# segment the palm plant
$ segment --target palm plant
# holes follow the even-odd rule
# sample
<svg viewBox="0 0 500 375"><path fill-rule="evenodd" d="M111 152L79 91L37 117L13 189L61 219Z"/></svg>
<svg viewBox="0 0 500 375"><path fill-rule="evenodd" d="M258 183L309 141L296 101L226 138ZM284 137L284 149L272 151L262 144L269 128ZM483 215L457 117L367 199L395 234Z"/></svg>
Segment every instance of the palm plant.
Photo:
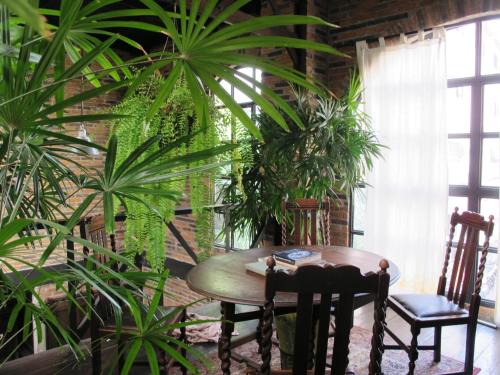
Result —
<svg viewBox="0 0 500 375"><path fill-rule="evenodd" d="M159 308L159 304L163 295L163 291L168 275L168 269L161 273L160 279L155 288L150 304L146 310L143 305L138 303L136 298L131 293L127 293L127 300L130 306L131 314L135 324L135 328L120 332L123 342L123 354L127 354L121 373L126 374L129 372L141 349L145 351L152 375L160 375L159 365L158 351L164 352L183 366L191 373L198 373L199 371L192 362L182 355L182 350L190 354L192 358L205 367L210 368L211 364L204 357L202 353L192 348L187 344L172 335L174 330L197 324L212 322L218 322L215 320L202 320L171 323L174 321L173 317L179 314L184 307L180 306L169 311L164 311Z"/></svg>
<svg viewBox="0 0 500 375"><path fill-rule="evenodd" d="M247 55L241 50L265 47L295 47L333 53L338 51L326 45L293 38L251 34L270 27L306 24L330 25L318 18L303 16L270 16L227 26L227 18L251 0L238 0L210 20L218 0L207 0L202 10L200 0L192 0L189 13L186 0L181 1L178 15L166 12L153 0L140 0L145 8L114 11L104 8L120 1L116 0L92 1L84 4L83 0L61 0L59 9L41 11L53 22L47 25L33 9L36 2L1 0L0 97L0 165L0 261L3 267L0 271L0 309L13 306L12 323L23 313L25 323L22 330L2 337L0 347L13 337L21 335L23 342L30 337L25 328L32 318L38 326L43 322L79 356L83 354L72 332L61 326L37 291L37 287L51 280L77 308L81 308L67 288L70 283L77 289L85 284L97 288L115 307L118 322L123 306L135 310L130 294L143 298L139 287L147 278L159 282L157 274L141 273L124 257L72 236L72 230L94 205L102 200L107 232L114 232L113 197L123 204L127 200L141 201L140 196L147 194L160 194L171 199L177 199L173 193L152 188L159 183L213 168L219 163L200 165L202 161L231 150L233 146L222 146L168 159L151 157L141 158L145 151L161 140L156 137L150 139L121 163L116 163L116 139L112 138L107 148L65 134L64 125L76 122L91 122L113 120L121 115L106 113L68 115L71 106L123 88L130 94L156 71L170 69L145 119L149 121L171 93L179 78L183 76L194 102L197 117L202 124L208 117L207 88L221 100L232 114L260 141L263 135L243 110L223 89L218 79L223 78L255 101L280 128L305 127L304 121L287 102L263 85L235 69L237 65L251 66L290 81L318 94L326 90L302 74L261 57ZM47 261L66 240L80 243L110 257L113 262L127 264L131 272L115 273L110 265L104 265L103 272L91 272L96 260L89 256L84 256L84 265L70 260L67 271L51 271L43 268ZM125 18L132 27L167 35L173 51L147 53L138 42L112 32ZM89 146L107 152L103 170L92 171L75 161L74 155L85 156ZM68 206L68 188L89 192L82 204L66 217L62 209ZM141 51L141 56L124 62L112 47L118 39ZM19 254L45 240L49 241L37 263L23 261ZM65 90L69 82L89 80L94 85L78 94L66 97ZM18 38L14 36L9 9L24 19ZM31 279L18 272L13 261L19 261L37 278ZM157 157L189 139L181 139L158 150ZM160 27L140 19L144 16L156 16L163 23ZM129 67L146 66L137 79L131 76ZM26 292L33 294L36 304L25 300ZM65 226L53 223L58 218L66 218ZM143 327L156 324L147 312L148 322ZM87 315L94 307L89 304L83 310ZM116 280L115 286L108 285L109 277ZM48 29L53 33L50 38L44 38ZM8 277L5 272L14 274L14 279Z"/></svg>

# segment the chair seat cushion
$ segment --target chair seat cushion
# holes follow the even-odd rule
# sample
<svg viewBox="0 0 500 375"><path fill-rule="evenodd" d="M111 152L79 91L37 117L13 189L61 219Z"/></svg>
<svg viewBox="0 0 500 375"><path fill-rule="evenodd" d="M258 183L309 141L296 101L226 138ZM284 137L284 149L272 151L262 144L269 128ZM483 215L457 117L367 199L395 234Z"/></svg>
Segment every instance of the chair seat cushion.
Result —
<svg viewBox="0 0 500 375"><path fill-rule="evenodd" d="M395 295L391 295L389 298L394 300L417 317L423 318L434 317L438 317L451 315L456 316L467 315L468 311L449 301L446 297L439 295L413 294L399 294Z"/></svg>

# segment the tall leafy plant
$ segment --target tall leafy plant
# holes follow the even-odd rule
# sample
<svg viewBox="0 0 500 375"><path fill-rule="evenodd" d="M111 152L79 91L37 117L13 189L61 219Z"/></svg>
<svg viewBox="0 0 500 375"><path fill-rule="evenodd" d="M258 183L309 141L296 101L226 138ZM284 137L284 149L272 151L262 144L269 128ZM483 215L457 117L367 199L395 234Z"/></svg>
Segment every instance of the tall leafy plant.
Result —
<svg viewBox="0 0 500 375"><path fill-rule="evenodd" d="M305 126L303 130L290 121L290 131L286 132L272 118L265 114L260 116L258 120L265 143L258 142L253 138L247 136L242 142L241 150L244 162L240 170L233 174L232 183L223 188L221 193L224 200L233 204L229 226L255 235L270 217L280 219L282 199L315 198L322 201L327 195L335 199L338 193L348 193L359 185L372 167L373 159L381 156L382 148L370 126L369 118L361 109L361 95L362 91L359 76L354 74L345 95L337 99L333 97L318 97L309 92L296 91L293 107Z"/></svg>
<svg viewBox="0 0 500 375"><path fill-rule="evenodd" d="M37 262L24 263L29 270L41 274L35 280L25 277L13 266L9 268L21 283L14 282L0 269L2 299L0 308L14 305L14 315L23 313L27 307L25 326L34 317L59 332L62 342L70 345L76 354L82 354L72 334L58 324L35 289L51 279L75 307L79 306L65 286L69 282L90 285L108 298L116 308L117 322L122 314L120 301L126 306L134 308L124 295L131 290L139 291L146 278L158 282L158 274L139 273L127 259L71 235L73 228L97 203L102 203L107 231L113 233L116 201L128 209L127 202L138 202L160 217L162 212L144 196L177 200L174 189L162 190L156 186L215 169L219 164L205 162L235 148L229 145L202 150L193 146L193 151L182 155L168 155L173 150L195 144L192 137L182 137L159 147L161 135L146 139L125 159L117 161L117 138L112 136L107 148L67 135L63 126L77 122L111 121L122 116L112 113L71 114L71 106L125 87L129 96L158 69L169 68L169 72L144 116L145 123L150 124L172 94L179 77L183 76L201 129L205 129L210 118L210 106L206 90L212 91L255 137L262 140L262 135L240 106L225 93L218 79L222 78L250 97L285 130L288 126L285 116L299 127L305 126L288 103L260 83L256 83L257 89L252 88L253 80L234 69L236 65L253 66L319 93L325 91L302 74L263 58L245 54L244 49L289 46L333 53L338 52L329 46L299 39L251 34L270 27L305 24L331 25L317 18L300 16L279 16L263 17L239 24L228 24L227 19L250 0L235 1L216 16L212 16L218 0L207 0L202 9L200 0L192 0L188 13L186 0L180 1L179 14L166 13L155 0L141 0L142 8L115 11L111 7L119 0L61 0L57 9L42 11L49 19L50 38L45 38L37 32L44 32L35 19L32 5L25 14L18 9L28 1L1 0L0 16L2 30L0 54L0 130L2 143L0 147L0 247L0 260L6 267L10 259L21 260L21 250L36 243L39 223L47 228L49 245L43 245L43 254ZM45 270L46 261L69 239L107 255L115 262L129 265L132 272L116 273L107 265L95 272L77 262L70 262L67 272ZM173 46L172 52L146 52L137 41L112 32L125 21L133 27L166 35ZM93 147L106 152L104 168L91 171L80 164L75 156L86 157L86 149ZM133 46L144 55L126 61L119 57L112 47L118 39ZM70 82L79 82L82 78L94 84L80 93L70 95L64 90ZM77 208L68 207L68 187L77 192L86 191L85 199ZM9 10L16 12L25 22L13 39ZM20 334L25 342L29 337L24 330L3 335L1 344ZM39 306L23 299L26 291L38 297ZM128 68L138 65L146 68L134 78ZM144 16L159 18L161 26L143 20ZM66 217L65 226L48 221ZM85 261L95 265L95 258L86 257ZM88 314L94 306L88 305L83 312ZM22 222L28 217L37 221ZM111 76L113 81L100 79ZM71 212L65 216L63 208Z"/></svg>

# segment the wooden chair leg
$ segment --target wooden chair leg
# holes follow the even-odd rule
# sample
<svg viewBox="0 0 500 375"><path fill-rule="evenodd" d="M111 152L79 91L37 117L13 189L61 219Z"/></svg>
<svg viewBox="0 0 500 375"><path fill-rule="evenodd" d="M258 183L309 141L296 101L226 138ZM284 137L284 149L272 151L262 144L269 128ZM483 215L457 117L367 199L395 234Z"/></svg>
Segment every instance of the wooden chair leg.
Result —
<svg viewBox="0 0 500 375"><path fill-rule="evenodd" d="M475 343L475 339L477 323L476 322L472 322L467 325L466 351L465 356L465 364L464 373L467 375L472 375L473 371L474 353Z"/></svg>
<svg viewBox="0 0 500 375"><path fill-rule="evenodd" d="M261 354L262 352L262 318L259 318L259 321L256 328L256 341L258 345L258 354Z"/></svg>
<svg viewBox="0 0 500 375"><path fill-rule="evenodd" d="M418 358L418 351L417 347L418 343L418 336L420 332L420 328L413 326L411 328L412 338L411 343L409 349L409 375L413 375L415 370L415 363Z"/></svg>
<svg viewBox="0 0 500 375"><path fill-rule="evenodd" d="M435 327L434 332L434 362L440 362L441 358L441 341L442 327Z"/></svg>

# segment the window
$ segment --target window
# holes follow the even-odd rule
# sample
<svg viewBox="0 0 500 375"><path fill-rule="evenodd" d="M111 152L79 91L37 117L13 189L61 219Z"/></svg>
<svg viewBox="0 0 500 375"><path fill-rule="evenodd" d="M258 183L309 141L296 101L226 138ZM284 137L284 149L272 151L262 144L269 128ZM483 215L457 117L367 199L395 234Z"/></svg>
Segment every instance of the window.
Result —
<svg viewBox="0 0 500 375"><path fill-rule="evenodd" d="M224 214L215 214L215 223L216 245L224 247L234 250L244 249L248 249L252 239L242 233L231 231L228 233L223 233L222 231L224 224ZM222 81L221 85L226 90L251 118L255 118L259 113L259 107L246 95L226 81ZM225 121L220 131L222 141L233 142L237 141L237 133L236 121L233 116L229 121ZM262 82L262 74L260 70L248 67L244 67L237 70L240 72L252 78L258 82ZM216 196L218 198L221 187L229 182L229 177L222 175L216 181ZM218 102L222 110L223 110L222 103Z"/></svg>
<svg viewBox="0 0 500 375"><path fill-rule="evenodd" d="M489 18L453 27L447 30L447 65L448 70L447 121L448 135L449 212L457 205L461 210L466 209L480 213L486 217L492 214L497 216L499 211L499 201L498 188L500 184L500 146L499 142L500 122L500 18ZM481 294L486 305L493 305L496 295L495 284L498 250L498 224L490 243L490 252L487 259L483 286Z"/></svg>
<svg viewBox="0 0 500 375"><path fill-rule="evenodd" d="M499 212L500 154L499 134L500 130L500 19L500 18L485 18L448 28L446 37L448 83L447 102L448 158L449 199L448 204L450 214L456 205L462 210L479 212L486 217L492 214L497 216ZM499 230L500 225L496 225L495 232L490 242L490 247L481 294L485 305L494 305L497 271L496 267L498 252ZM363 248L363 222L365 203L364 188L360 187L351 196L350 238L352 247Z"/></svg>

